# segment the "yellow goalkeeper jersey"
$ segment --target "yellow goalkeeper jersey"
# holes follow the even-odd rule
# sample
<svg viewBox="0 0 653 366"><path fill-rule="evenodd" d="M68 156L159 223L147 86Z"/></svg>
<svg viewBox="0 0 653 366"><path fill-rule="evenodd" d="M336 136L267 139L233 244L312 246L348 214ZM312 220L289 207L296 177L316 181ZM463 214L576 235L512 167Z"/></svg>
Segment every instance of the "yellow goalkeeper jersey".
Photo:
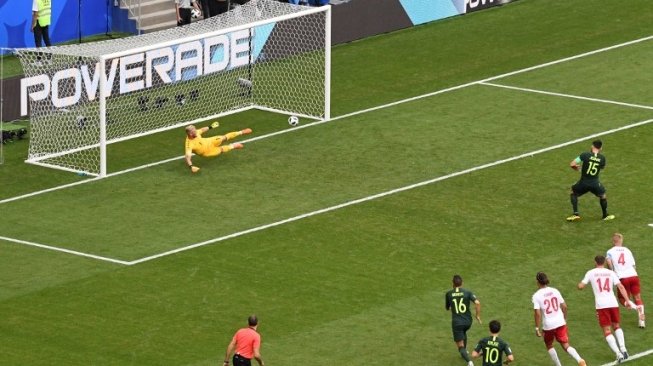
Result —
<svg viewBox="0 0 653 366"><path fill-rule="evenodd" d="M189 155L193 153L204 156L211 154L214 149L216 148L212 138L202 138L202 132L198 129L196 132L196 138L190 139L187 135L185 143L185 154Z"/></svg>

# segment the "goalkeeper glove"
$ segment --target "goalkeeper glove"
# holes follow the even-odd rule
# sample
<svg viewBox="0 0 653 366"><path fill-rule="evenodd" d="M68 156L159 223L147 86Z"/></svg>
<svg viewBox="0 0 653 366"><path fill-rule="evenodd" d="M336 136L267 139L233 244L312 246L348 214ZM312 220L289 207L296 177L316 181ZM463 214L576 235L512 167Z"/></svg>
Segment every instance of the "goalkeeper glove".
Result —
<svg viewBox="0 0 653 366"><path fill-rule="evenodd" d="M192 173L196 173L199 172L200 168L193 165L191 165L190 168L192 172Z"/></svg>
<svg viewBox="0 0 653 366"><path fill-rule="evenodd" d="M211 129L219 127L219 123L220 122L216 121L212 123L211 122L210 129Z"/></svg>

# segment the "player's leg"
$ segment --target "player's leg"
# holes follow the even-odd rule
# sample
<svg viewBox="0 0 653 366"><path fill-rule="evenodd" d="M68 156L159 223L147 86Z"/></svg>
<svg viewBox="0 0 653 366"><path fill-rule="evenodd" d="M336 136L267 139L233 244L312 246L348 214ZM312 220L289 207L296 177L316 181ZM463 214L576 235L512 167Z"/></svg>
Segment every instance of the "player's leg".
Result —
<svg viewBox="0 0 653 366"><path fill-rule="evenodd" d="M545 330L543 334L543 338L547 351L555 366L562 366L558 356L557 352L554 347L553 344L555 337L555 331L553 330Z"/></svg>
<svg viewBox="0 0 653 366"><path fill-rule="evenodd" d="M608 213L608 203L607 199L606 190L604 186L598 181L592 188L592 192L598 197L602 212L602 218L607 221L615 218L615 216Z"/></svg>
<svg viewBox="0 0 653 366"><path fill-rule="evenodd" d="M572 206L573 213L571 216L567 217L567 221L575 221L580 220L580 216L578 206L578 198L587 192L585 187L582 182L579 181L571 187L570 197L570 201Z"/></svg>
<svg viewBox="0 0 653 366"><path fill-rule="evenodd" d="M207 153L202 156L209 157L214 157L220 155L220 154L228 152L235 149L240 149L244 147L244 145L240 143L233 143L228 145L220 146L215 146Z"/></svg>
<svg viewBox="0 0 653 366"><path fill-rule="evenodd" d="M603 331L605 339L608 344L610 348L615 354L619 363L624 358L620 350L615 337L611 331L611 322L610 309L597 309L598 320L601 327Z"/></svg>
<svg viewBox="0 0 653 366"><path fill-rule="evenodd" d="M627 289L632 294L638 315L639 319L638 318L640 328L645 328L645 317L644 304L641 298L641 293L640 282L638 277L633 277L629 279L629 285Z"/></svg>
<svg viewBox="0 0 653 366"><path fill-rule="evenodd" d="M251 128L247 128L239 131L230 132L226 134L223 136L225 140L231 140L239 136L248 134L252 133L252 129Z"/></svg>
<svg viewBox="0 0 653 366"><path fill-rule="evenodd" d="M584 366L587 364L580 356L574 347L570 346L569 341L567 326L564 325L556 329L556 340L560 343L563 348L579 365Z"/></svg>
<svg viewBox="0 0 653 366"><path fill-rule="evenodd" d="M468 364L472 362L471 358L466 348L467 342L467 337L466 333L470 326L461 325L457 325L452 328L453 333L454 341L461 356Z"/></svg>

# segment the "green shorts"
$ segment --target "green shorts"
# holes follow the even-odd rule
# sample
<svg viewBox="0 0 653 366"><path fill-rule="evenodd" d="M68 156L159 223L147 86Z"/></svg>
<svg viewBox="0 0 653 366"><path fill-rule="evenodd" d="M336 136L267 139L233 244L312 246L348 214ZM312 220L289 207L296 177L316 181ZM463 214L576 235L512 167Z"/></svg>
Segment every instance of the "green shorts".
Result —
<svg viewBox="0 0 653 366"><path fill-rule="evenodd" d="M466 333L471 327L471 323L467 324L452 324L452 330L454 342L462 341L467 339Z"/></svg>
<svg viewBox="0 0 653 366"><path fill-rule="evenodd" d="M593 181L588 181L580 180L575 184L571 186L572 190L577 196L581 196L588 192L592 192L595 196L599 197L604 195L606 191L605 187L597 180Z"/></svg>

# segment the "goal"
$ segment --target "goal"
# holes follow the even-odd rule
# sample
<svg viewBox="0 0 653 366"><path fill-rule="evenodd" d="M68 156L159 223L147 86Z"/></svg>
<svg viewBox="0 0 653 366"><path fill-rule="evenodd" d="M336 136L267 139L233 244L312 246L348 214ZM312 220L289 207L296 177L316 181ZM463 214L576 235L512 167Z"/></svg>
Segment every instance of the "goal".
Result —
<svg viewBox="0 0 653 366"><path fill-rule="evenodd" d="M25 78L21 80L21 114L30 116L30 144L27 162L53 168L102 177L107 176L107 147L115 143L251 109L257 109L318 119L330 119L330 38L331 6L317 7L299 6L272 0L253 0L222 15L181 27L143 35L100 42L35 49L14 50L23 65Z"/></svg>

